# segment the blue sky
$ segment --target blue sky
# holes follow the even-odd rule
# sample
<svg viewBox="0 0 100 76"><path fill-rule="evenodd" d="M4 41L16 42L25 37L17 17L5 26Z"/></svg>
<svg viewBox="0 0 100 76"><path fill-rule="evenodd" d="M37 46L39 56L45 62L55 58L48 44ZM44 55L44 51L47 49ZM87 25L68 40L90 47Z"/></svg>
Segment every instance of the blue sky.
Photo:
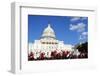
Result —
<svg viewBox="0 0 100 76"><path fill-rule="evenodd" d="M88 19L87 17L71 16L55 16L39 15L28 15L28 42L31 43L35 41L33 40L37 40L40 39L41 35L42 35L43 31L48 25L49 24L51 24L51 26L54 30L56 35L56 39L63 41L64 41L65 44L70 44L74 45L82 41L85 41L83 42L87 41L88 29Z"/></svg>

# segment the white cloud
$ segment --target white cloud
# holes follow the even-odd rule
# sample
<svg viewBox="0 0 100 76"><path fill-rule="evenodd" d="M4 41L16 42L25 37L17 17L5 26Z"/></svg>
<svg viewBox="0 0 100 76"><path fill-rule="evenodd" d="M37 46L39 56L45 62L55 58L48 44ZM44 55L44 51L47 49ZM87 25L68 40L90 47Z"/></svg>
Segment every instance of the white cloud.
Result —
<svg viewBox="0 0 100 76"><path fill-rule="evenodd" d="M82 32L82 35L88 35L88 32Z"/></svg>
<svg viewBox="0 0 100 76"><path fill-rule="evenodd" d="M80 35L79 40L87 39L86 38L86 36Z"/></svg>
<svg viewBox="0 0 100 76"><path fill-rule="evenodd" d="M85 30L85 26L87 26L83 23L79 23L76 25L70 24L70 28L69 29L71 30L75 30L79 32L81 32Z"/></svg>
<svg viewBox="0 0 100 76"><path fill-rule="evenodd" d="M79 37L79 40L82 40L83 38L81 34Z"/></svg>
<svg viewBox="0 0 100 76"><path fill-rule="evenodd" d="M73 17L69 20L72 22L74 22L80 20L82 21L87 19L87 17Z"/></svg>
<svg viewBox="0 0 100 76"><path fill-rule="evenodd" d="M87 38L88 34L88 32L82 32L79 38L79 40L82 40Z"/></svg>
<svg viewBox="0 0 100 76"><path fill-rule="evenodd" d="M71 22L76 21L82 19L79 17L72 17L70 20Z"/></svg>

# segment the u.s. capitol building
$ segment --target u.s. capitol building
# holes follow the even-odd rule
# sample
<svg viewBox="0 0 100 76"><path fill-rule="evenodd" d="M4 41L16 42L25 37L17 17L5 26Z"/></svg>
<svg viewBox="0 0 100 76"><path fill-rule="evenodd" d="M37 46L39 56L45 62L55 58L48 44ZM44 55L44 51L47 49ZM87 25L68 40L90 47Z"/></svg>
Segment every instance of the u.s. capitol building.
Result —
<svg viewBox="0 0 100 76"><path fill-rule="evenodd" d="M42 35L39 40L35 40L34 43L29 43L29 53L32 52L34 53L34 57L35 59L39 57L40 55L40 53L44 52L45 53L45 57L49 57L48 58L51 56L51 52L56 50L58 53L62 51L62 50L67 51L71 51L69 52L74 51L75 51L73 48L73 46L69 44L64 44L64 41L60 41L56 39L56 37L55 33L50 24L48 24L48 25L44 30Z"/></svg>

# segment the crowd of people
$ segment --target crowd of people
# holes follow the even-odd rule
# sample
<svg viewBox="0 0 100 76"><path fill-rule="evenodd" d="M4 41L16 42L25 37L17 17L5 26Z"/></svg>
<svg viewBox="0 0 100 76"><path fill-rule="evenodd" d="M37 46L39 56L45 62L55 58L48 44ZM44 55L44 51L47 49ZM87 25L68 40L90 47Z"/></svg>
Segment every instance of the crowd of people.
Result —
<svg viewBox="0 0 100 76"><path fill-rule="evenodd" d="M28 59L29 61L38 60L49 60L62 59L77 59L84 58L88 58L88 53L84 52L79 52L79 54L75 54L74 51L63 51L59 52L55 51L52 51L50 57L46 57L45 54L45 52L41 52L39 55L39 57L35 58L34 55L35 57L34 53L35 54L34 52L30 52L28 55Z"/></svg>

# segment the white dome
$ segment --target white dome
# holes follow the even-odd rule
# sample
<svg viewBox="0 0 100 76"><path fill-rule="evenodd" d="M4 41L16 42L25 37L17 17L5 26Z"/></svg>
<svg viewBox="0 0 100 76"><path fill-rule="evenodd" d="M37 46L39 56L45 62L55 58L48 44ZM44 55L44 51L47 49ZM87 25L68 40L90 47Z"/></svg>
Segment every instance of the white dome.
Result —
<svg viewBox="0 0 100 76"><path fill-rule="evenodd" d="M51 27L49 23L48 26L48 27L44 29L42 36L42 38L48 37L49 38L55 38L55 33L53 29Z"/></svg>

